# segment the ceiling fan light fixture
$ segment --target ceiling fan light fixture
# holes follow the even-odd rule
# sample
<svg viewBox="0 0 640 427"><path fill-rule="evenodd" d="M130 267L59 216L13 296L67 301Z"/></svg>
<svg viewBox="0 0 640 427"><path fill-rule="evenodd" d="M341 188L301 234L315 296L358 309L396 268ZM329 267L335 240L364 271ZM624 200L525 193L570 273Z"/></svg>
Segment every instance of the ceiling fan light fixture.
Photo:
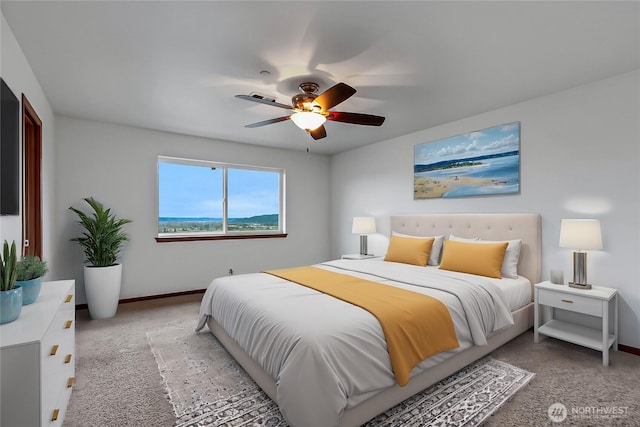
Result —
<svg viewBox="0 0 640 427"><path fill-rule="evenodd" d="M325 123L326 119L323 115L317 113L311 112L297 112L291 115L291 120L301 129L309 131L313 131L321 126Z"/></svg>
<svg viewBox="0 0 640 427"><path fill-rule="evenodd" d="M285 109L294 113L288 115L245 125L246 128L254 128L290 120L301 129L306 131L315 141L327 137L326 129L323 125L327 120L351 124L370 126L380 126L385 122L385 117L359 113L336 111L329 111L334 107L348 99L356 93L356 89L344 83L337 83L317 96L318 84L310 82L304 82L299 87L302 92L291 97L291 105L282 104L273 99L268 99L264 96L236 95L237 98Z"/></svg>

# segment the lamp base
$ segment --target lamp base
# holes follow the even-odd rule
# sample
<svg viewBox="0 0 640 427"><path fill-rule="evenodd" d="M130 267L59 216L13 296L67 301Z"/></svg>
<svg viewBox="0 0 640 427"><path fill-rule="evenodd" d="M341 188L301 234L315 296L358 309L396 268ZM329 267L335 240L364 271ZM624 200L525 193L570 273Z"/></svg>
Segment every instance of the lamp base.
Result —
<svg viewBox="0 0 640 427"><path fill-rule="evenodd" d="M569 282L569 286L575 288L579 289L588 290L592 288L591 284L587 284L587 256L586 252L573 252L574 271L573 282Z"/></svg>
<svg viewBox="0 0 640 427"><path fill-rule="evenodd" d="M586 290L588 290L592 289L592 285L590 284L579 284L574 282L570 282L568 283L569 287Z"/></svg>
<svg viewBox="0 0 640 427"><path fill-rule="evenodd" d="M363 256L370 255L366 252L368 252L367 243L367 235L361 235L360 238L360 255Z"/></svg>

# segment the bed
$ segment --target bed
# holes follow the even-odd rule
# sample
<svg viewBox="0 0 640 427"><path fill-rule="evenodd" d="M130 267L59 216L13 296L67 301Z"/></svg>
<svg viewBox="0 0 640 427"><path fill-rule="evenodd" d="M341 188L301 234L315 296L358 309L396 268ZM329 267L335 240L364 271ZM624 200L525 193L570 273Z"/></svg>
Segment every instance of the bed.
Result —
<svg viewBox="0 0 640 427"><path fill-rule="evenodd" d="M385 345L377 330L381 327L370 313L337 299L266 273L247 274L214 279L203 298L199 318L198 330L206 324L210 330L272 400L277 402L284 416L292 426L317 427L359 425L487 354L533 326L532 284L540 282L541 244L540 216L536 214L413 214L391 216L390 223L391 233L419 237L443 235L485 241L521 241L516 278L489 279L468 274L446 271L433 266L420 267L376 260L359 261L339 260L320 263L316 267L412 290L445 300L458 335L459 347L429 357L412 370L408 384L401 386L394 379ZM474 317L458 304L465 299L451 293L450 289L480 286L499 304L489 315L492 320ZM498 314L506 310L509 320Z"/></svg>

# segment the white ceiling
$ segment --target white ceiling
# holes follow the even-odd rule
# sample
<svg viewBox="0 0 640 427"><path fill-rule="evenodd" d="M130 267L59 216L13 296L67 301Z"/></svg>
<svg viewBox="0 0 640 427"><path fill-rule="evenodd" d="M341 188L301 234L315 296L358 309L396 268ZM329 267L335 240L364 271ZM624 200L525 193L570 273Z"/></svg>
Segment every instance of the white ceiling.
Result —
<svg viewBox="0 0 640 427"><path fill-rule="evenodd" d="M289 121L249 130L243 125L288 114L286 110L237 99L234 95L255 92L275 97L277 101L288 105L300 82L311 80L320 84L320 93L337 82L345 82L359 91L333 110L383 115L388 119L381 128L327 122L328 137L312 143L312 152L331 154L388 139L639 68L640 64L640 2L581 1L563 2L457 2L373 1L369 2L171 1L90 1L2 1L0 7L55 112L60 114L224 140L304 150L311 138ZM262 70L270 71L270 76L259 75Z"/></svg>

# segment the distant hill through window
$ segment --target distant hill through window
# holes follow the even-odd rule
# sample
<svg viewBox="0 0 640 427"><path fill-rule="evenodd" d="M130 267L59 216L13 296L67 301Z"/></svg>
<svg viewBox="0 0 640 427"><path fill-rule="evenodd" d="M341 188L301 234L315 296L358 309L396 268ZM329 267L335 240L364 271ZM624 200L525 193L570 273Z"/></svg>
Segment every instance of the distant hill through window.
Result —
<svg viewBox="0 0 640 427"><path fill-rule="evenodd" d="M215 232L222 231L223 218L209 218L205 217L201 218L175 217L159 217L159 224L158 233L165 233ZM228 218L228 231L250 231L273 230L278 230L279 214L269 214L250 217L240 218Z"/></svg>

